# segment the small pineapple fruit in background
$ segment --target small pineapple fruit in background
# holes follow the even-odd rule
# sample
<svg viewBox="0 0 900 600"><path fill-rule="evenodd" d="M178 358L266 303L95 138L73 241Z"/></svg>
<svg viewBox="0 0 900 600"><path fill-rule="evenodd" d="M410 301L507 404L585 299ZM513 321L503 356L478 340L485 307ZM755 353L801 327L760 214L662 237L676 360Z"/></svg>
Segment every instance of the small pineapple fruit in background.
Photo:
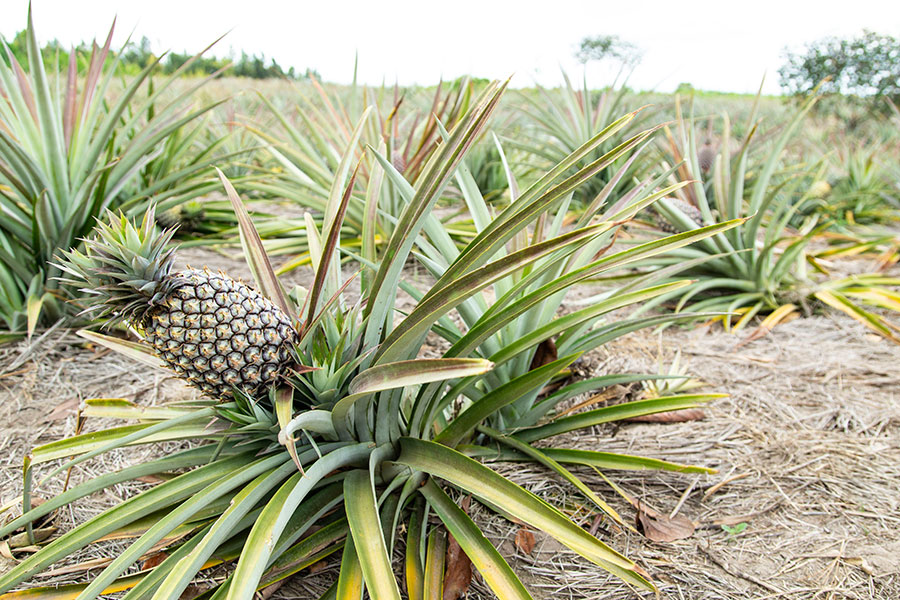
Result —
<svg viewBox="0 0 900 600"><path fill-rule="evenodd" d="M167 228L177 227L179 232L184 233L196 232L202 224L206 214L203 207L203 203L197 200L191 200L158 214L157 222L160 227Z"/></svg>
<svg viewBox="0 0 900 600"><path fill-rule="evenodd" d="M700 210L691 203L672 197L666 197L666 201L681 212L699 227L703 224L703 218ZM662 231L671 234L679 233L683 230L669 222L655 207L651 206L649 210L654 214L656 227Z"/></svg>
<svg viewBox="0 0 900 600"><path fill-rule="evenodd" d="M175 252L167 249L175 229L157 229L152 207L138 227L124 217L108 213L109 223L98 223L94 236L85 241L84 253L77 250L63 252L66 262L61 266L69 276L62 280L94 296L95 302L84 311L99 317L109 317L112 322L123 320L134 326L177 375L214 399L230 398L235 387L253 396L272 383L291 361L291 345L296 336L290 317L256 290L223 274L194 269L171 273Z"/></svg>
<svg viewBox="0 0 900 600"><path fill-rule="evenodd" d="M713 141L713 119L707 120L706 134L706 138L702 146L698 149L697 153L698 165L701 171L701 175L706 176L713 167L718 151Z"/></svg>
<svg viewBox="0 0 900 600"><path fill-rule="evenodd" d="M828 181L822 180L817 180L810 186L809 193L810 197L819 199L825 197L831 192L832 188Z"/></svg>
<svg viewBox="0 0 900 600"><path fill-rule="evenodd" d="M706 140L704 144L698 149L698 165L703 175L707 175L714 164L718 152L711 140Z"/></svg>

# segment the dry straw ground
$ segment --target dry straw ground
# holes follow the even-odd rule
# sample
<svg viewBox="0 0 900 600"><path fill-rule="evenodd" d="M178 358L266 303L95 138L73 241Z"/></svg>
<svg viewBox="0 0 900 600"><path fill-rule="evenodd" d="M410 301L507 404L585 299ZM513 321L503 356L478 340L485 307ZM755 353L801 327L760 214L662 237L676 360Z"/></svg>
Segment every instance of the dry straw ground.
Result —
<svg viewBox="0 0 900 600"><path fill-rule="evenodd" d="M715 475L608 473L631 496L668 515L674 512L695 522L693 536L673 543L654 543L639 535L595 521L581 496L539 467L500 466L508 476L570 512L580 522L639 562L655 577L664 598L700 600L727 599L898 599L900 589L900 348L867 333L860 325L842 316L815 316L786 323L764 338L739 346L740 338L712 326L668 330L660 337L650 332L636 333L584 359L579 369L593 373L654 370L659 349L670 358L679 347L692 373L707 383L707 389L731 394L706 408L706 419L676 424L630 424L584 431L565 440L568 446L626 452L715 467ZM150 406L193 393L165 373L148 370L103 350L86 349L74 335L54 330L37 343L0 347L0 501L7 502L21 492L21 462L30 447L74 432L78 402L89 397L125 397ZM633 598L635 593L535 531L535 549L526 556L512 542L519 527L483 511L473 502L473 513L538 598ZM147 484L119 485L57 515L55 525L63 529L88 518ZM336 556L315 575L301 574L275 592L271 598L314 598L336 573ZM132 463L167 448L144 448L119 452L91 462L72 475L74 480ZM595 473L586 469L578 473L629 519L635 511ZM195 251L189 262L233 269L230 261ZM115 543L81 553L72 562L115 556ZM476 577L469 598L492 598ZM38 494L49 495L62 484L58 481ZM0 572L12 564L0 557Z"/></svg>

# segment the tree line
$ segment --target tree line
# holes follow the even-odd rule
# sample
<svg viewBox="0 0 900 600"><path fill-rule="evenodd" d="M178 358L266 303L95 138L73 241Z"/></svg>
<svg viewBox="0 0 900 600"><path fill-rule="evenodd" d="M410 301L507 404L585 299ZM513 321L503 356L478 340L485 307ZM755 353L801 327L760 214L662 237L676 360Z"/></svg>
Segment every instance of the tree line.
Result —
<svg viewBox="0 0 900 600"><path fill-rule="evenodd" d="M267 58L264 53L252 54L242 51L239 56L235 55L224 57L208 55L198 56L181 74L188 76L200 76L212 74L224 70L227 75L257 79L280 78L298 79L318 78L318 73L314 69L298 70L292 66L285 68L273 58ZM160 57L152 48L150 40L144 35L140 41L129 43L118 56L120 64L120 74L133 75L138 73ZM70 52L76 52L76 63L80 74L87 69L88 58L90 54L90 45L83 42L73 47L65 47L57 40L53 40L43 45L42 54L46 63L64 65L68 63ZM196 55L186 52L169 51L161 57L159 67L160 73L169 74L176 72ZM5 40L10 50L20 64L27 62L26 32L22 30L10 40ZM117 54L111 51L107 61L115 60Z"/></svg>

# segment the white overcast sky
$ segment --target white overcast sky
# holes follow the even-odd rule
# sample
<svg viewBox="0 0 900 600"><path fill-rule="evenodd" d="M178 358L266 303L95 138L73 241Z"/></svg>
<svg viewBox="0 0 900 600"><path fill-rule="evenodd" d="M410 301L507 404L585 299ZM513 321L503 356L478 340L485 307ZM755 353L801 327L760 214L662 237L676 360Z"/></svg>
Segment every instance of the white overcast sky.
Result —
<svg viewBox="0 0 900 600"><path fill-rule="evenodd" d="M588 1L570 0L518 1L469 0L429 1L332 0L280 2L269 0L137 0L32 0L35 22L40 41L56 38L66 44L104 37L114 16L118 15L116 44L121 44L132 30L135 40L146 34L156 51L165 49L197 51L222 34L229 32L215 52L221 55L234 51L263 52L285 66L317 69L326 81L349 82L355 55L358 50L360 79L367 83L430 84L464 74L500 79L514 73L513 85L558 84L560 65L579 78L582 70L572 56L579 42L585 35L614 34L641 47L645 56L629 81L634 88L670 91L683 81L702 89L741 92L754 92L766 73L765 92L778 93L777 74L782 51L827 35L852 35L866 28L900 37L900 0L807 1L791 0L674 0ZM25 27L27 0L0 0L0 33L8 37ZM610 74L599 68L587 72L592 86L607 84Z"/></svg>

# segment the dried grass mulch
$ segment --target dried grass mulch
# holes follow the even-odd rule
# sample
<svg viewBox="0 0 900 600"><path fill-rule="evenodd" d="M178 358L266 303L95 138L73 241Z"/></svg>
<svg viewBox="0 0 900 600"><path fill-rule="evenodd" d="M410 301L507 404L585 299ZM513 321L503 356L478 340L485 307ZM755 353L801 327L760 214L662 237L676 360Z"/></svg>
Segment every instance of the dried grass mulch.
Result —
<svg viewBox="0 0 900 600"><path fill-rule="evenodd" d="M736 348L739 338L715 328L667 329L660 340L663 354L669 357L680 347L692 373L708 383L707 389L731 394L707 407L705 420L673 424L632 424L604 427L551 440L554 445L625 452L715 467L719 473L705 476L643 472L607 474L630 494L666 515L674 511L698 525L692 537L671 543L653 543L640 535L597 520L578 493L541 468L516 464L498 466L505 474L564 509L614 547L624 551L652 574L666 599L900 599L900 399L898 393L900 349L867 333L856 323L840 315L793 320L762 339ZM150 405L193 393L176 380L99 349L86 350L72 334L54 330L41 343L0 346L0 503L12 500L21 490L21 460L32 446L74 433L77 403L88 397L124 397ZM635 593L536 531L536 548L526 556L512 542L519 528L473 504L473 514L538 598L634 598ZM660 339L648 331L627 337L592 355L582 368L596 373L654 371ZM55 525L65 529L92 516L145 486L139 483L116 487L58 514ZM74 482L161 452L159 448L137 448L111 454L72 473ZM272 598L308 598L336 571L336 560L317 578L297 577L274 594ZM590 469L576 471L629 520L635 512ZM80 560L115 555L117 547L112 545L82 553ZM469 598L492 598L476 576ZM41 493L58 492L59 482ZM11 564L0 559L0 572Z"/></svg>

